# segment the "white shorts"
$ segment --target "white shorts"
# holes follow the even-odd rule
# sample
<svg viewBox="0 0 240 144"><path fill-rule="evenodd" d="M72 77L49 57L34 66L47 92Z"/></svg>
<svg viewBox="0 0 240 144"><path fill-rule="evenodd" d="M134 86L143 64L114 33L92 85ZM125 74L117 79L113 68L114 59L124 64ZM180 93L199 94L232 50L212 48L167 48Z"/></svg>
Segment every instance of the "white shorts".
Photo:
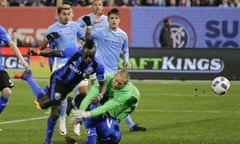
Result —
<svg viewBox="0 0 240 144"><path fill-rule="evenodd" d="M86 87L84 86L88 87L88 79L85 79L81 81L77 86L78 87Z"/></svg>

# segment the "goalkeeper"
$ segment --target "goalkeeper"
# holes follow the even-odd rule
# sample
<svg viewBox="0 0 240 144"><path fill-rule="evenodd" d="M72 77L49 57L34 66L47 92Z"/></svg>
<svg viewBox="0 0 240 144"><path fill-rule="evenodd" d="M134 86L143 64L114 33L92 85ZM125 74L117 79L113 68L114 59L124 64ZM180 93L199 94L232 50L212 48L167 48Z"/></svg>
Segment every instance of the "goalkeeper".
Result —
<svg viewBox="0 0 240 144"><path fill-rule="evenodd" d="M140 98L140 94L137 88L132 84L134 83L129 82L129 73L126 71L120 71L115 74L107 74L106 77L107 88L106 92L103 96L99 94L99 83L96 81L85 98L83 100L80 106L80 110L73 110L72 113L74 121L75 120L83 117L84 125L88 132L88 140L83 143L79 143L71 137L67 136L65 138L67 144L97 144L97 137L100 144L118 144L120 141L121 135L119 123L120 122L127 117L127 115L134 111L138 103Z"/></svg>

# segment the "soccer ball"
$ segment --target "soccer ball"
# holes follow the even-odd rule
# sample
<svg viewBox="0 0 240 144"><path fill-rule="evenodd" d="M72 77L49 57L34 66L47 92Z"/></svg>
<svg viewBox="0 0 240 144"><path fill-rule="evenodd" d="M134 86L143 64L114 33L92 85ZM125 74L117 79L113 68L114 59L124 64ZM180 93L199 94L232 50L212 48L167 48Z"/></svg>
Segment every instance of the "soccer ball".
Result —
<svg viewBox="0 0 240 144"><path fill-rule="evenodd" d="M215 93L219 95L224 95L227 91L228 93L228 91L230 87L230 82L226 77L222 76L220 76L216 77L212 82L212 86L211 84L212 89Z"/></svg>

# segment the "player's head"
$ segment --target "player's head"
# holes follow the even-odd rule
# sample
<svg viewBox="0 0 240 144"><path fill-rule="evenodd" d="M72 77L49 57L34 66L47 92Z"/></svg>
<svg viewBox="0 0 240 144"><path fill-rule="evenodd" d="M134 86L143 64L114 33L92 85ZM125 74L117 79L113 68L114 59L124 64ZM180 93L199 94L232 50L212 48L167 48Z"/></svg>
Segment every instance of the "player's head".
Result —
<svg viewBox="0 0 240 144"><path fill-rule="evenodd" d="M112 87L115 89L120 89L122 88L128 83L130 76L128 72L124 70L120 70L122 71L119 71L115 74L113 79L112 82Z"/></svg>
<svg viewBox="0 0 240 144"><path fill-rule="evenodd" d="M94 42L91 38L91 40L87 40L83 46L82 51L82 59L84 63L88 64L94 60L95 55L96 51L96 47Z"/></svg>
<svg viewBox="0 0 240 144"><path fill-rule="evenodd" d="M62 5L57 8L58 18L59 16L59 22L62 24L66 24L70 21L71 21L73 16L73 12L71 6L67 4L64 4Z"/></svg>
<svg viewBox="0 0 240 144"><path fill-rule="evenodd" d="M115 30L117 30L118 26L119 28L120 20L120 13L118 9L116 8L111 9L108 13L108 20L110 29Z"/></svg>
<svg viewBox="0 0 240 144"><path fill-rule="evenodd" d="M102 15L103 8L103 4L102 0L94 0L92 4L92 10L95 15Z"/></svg>

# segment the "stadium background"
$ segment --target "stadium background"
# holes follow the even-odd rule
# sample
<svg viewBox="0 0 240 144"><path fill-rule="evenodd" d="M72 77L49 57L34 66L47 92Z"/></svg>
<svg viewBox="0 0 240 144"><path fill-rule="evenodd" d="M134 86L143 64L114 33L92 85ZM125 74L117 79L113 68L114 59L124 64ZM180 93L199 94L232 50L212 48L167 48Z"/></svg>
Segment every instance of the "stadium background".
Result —
<svg viewBox="0 0 240 144"><path fill-rule="evenodd" d="M223 10L223 8L195 8L197 7L185 8L134 7L132 8L119 8L121 12L121 28L126 31L129 37L130 59L133 64L132 77L138 79L211 79L218 75L223 75L232 80L240 80L238 64L239 58L238 59L240 40L240 34L239 30L240 26L240 16L236 13L240 13L240 9L236 8L228 8ZM15 29L19 34L21 41L25 35L31 36L36 42L41 40L48 26L54 22L55 12L56 8L37 8L16 7L12 8L0 8L0 22L7 30L10 34ZM162 20L169 17L173 24L174 32L173 41L175 49L161 49L158 42L159 32L163 25ZM50 74L47 66L42 69L39 65L39 57L27 57L26 52L27 48L20 48L28 61L29 61L36 77L47 78ZM3 62L5 67L12 70L22 68L17 62L18 61L7 48L3 48L4 61ZM91 12L91 8L74 7L74 20L83 15ZM105 14L111 8L104 8Z"/></svg>

